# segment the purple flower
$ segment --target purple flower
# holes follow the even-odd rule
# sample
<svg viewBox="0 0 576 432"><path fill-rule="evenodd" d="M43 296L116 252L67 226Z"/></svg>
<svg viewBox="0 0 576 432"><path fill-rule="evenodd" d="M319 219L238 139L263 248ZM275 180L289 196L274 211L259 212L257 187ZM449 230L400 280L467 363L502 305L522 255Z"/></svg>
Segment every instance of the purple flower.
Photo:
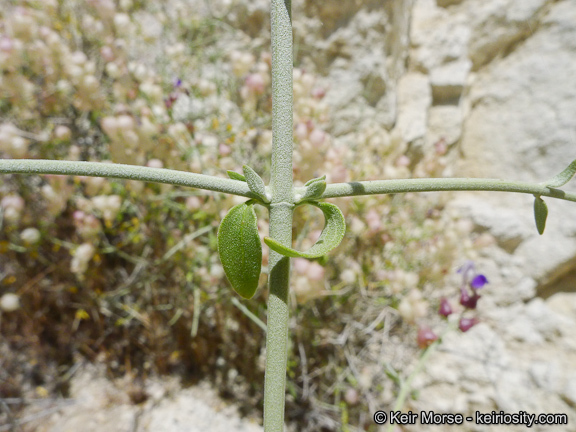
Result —
<svg viewBox="0 0 576 432"><path fill-rule="evenodd" d="M473 261L468 261L458 269L458 273L462 273L462 283L461 288L460 304L469 309L475 309L480 296L476 291L482 288L488 283L486 276L475 272L475 265ZM472 290L472 294L469 293L467 286L469 286Z"/></svg>
<svg viewBox="0 0 576 432"><path fill-rule="evenodd" d="M472 280L470 283L470 287L474 290L481 289L484 285L488 283L488 282L487 278L483 275L481 274L477 274Z"/></svg>
<svg viewBox="0 0 576 432"><path fill-rule="evenodd" d="M176 78L173 80L173 84L174 88L177 88L181 86L182 84L182 82L180 78Z"/></svg>

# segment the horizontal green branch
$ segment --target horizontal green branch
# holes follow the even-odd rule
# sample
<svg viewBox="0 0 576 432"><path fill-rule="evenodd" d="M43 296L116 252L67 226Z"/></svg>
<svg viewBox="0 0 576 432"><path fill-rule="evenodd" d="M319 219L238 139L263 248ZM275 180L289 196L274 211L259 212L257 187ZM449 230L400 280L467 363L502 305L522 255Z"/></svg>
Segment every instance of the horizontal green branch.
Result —
<svg viewBox="0 0 576 432"><path fill-rule="evenodd" d="M498 179L470 178L436 178L432 179L417 179L383 180L340 183L327 185L326 190L319 199L380 194L390 194L414 192L453 191L490 191L522 193L545 196L576 202L576 194L549 187L542 184L510 181L506 181ZM305 187L295 189L295 193L304 193Z"/></svg>
<svg viewBox="0 0 576 432"><path fill-rule="evenodd" d="M206 175L161 168L154 168L132 165L96 162L18 159L0 159L0 174L18 174L39 175L46 174L101 177L163 183L232 194L249 198L256 198L249 188L246 182ZM480 178L436 178L432 179L408 179L365 181L329 184L319 199L380 194L391 194L413 192L454 191L490 191L522 193L545 196L576 202L576 194L549 187L541 183L532 183ZM306 187L295 188L295 194L305 194Z"/></svg>
<svg viewBox="0 0 576 432"><path fill-rule="evenodd" d="M14 173L25 174L42 174L71 175L114 178L150 182L154 182L184 186L232 194L251 198L255 197L245 182L223 178L162 168L153 168L141 166L121 164L94 162L47 160L0 159L0 174L10 174Z"/></svg>

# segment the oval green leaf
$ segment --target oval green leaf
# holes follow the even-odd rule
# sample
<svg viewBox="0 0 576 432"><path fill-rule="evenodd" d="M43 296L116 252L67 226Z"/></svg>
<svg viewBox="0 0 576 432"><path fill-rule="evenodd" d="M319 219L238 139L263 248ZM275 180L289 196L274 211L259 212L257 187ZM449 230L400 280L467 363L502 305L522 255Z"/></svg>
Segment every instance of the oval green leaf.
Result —
<svg viewBox="0 0 576 432"><path fill-rule="evenodd" d="M256 216L253 206L253 202L249 201L232 208L223 219L219 227L217 236L218 242L218 251L225 273L233 288L241 297L248 299L252 298L258 286L259 277L261 272L262 252L262 247L258 233Z"/></svg>
<svg viewBox="0 0 576 432"><path fill-rule="evenodd" d="M249 187L252 192L261 200L266 203L271 202L266 195L264 180L250 167L244 164L243 168L244 176Z"/></svg>
<svg viewBox="0 0 576 432"><path fill-rule="evenodd" d="M285 256L292 257L298 257L310 259L314 259L319 258L338 246L344 237L346 226L344 216L338 207L329 203L310 202L310 204L317 206L323 213L325 218L325 226L317 242L307 251L303 252L287 247L268 237L264 237L264 242L273 250Z"/></svg>
<svg viewBox="0 0 576 432"><path fill-rule="evenodd" d="M573 178L576 173L576 160L574 160L567 168L557 175L548 181L544 182L545 185L552 188L557 188L562 186L569 182Z"/></svg>
<svg viewBox="0 0 576 432"><path fill-rule="evenodd" d="M534 207L534 213L536 225L538 231L541 236L545 229L546 222L548 213L547 205L539 196L535 196Z"/></svg>

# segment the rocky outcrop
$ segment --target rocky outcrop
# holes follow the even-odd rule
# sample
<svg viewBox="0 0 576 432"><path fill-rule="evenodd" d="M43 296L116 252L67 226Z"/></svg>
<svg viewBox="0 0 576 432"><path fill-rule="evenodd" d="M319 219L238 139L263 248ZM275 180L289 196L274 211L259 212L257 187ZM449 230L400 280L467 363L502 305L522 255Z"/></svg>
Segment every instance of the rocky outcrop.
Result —
<svg viewBox="0 0 576 432"><path fill-rule="evenodd" d="M324 53L314 65L323 73L330 88L326 99L335 109L332 132L342 143L367 121L377 121L411 150L443 141L448 146L451 162L444 174L448 176L501 178L537 182L552 177L576 158L576 5L573 1L531 0L416 0L412 2L391 1L379 9L367 2L343 22L321 23L331 29L326 39L318 39L311 45ZM451 205L474 222L477 232L486 232L496 243L484 251L479 263L492 281L483 298L483 324L467 333L450 336L431 359L427 372L417 384L420 396L412 408L454 412L481 410L568 412L574 422L574 370L576 346L572 337L576 324L571 306L576 302L576 274L573 270L576 256L576 223L574 204L547 200L550 212L545 234L539 237L534 224L531 196L493 193L457 193ZM370 80L362 80L366 74L381 79L379 100L365 98ZM305 23L294 22L301 34L314 27L312 12ZM575 192L575 183L564 188Z"/></svg>

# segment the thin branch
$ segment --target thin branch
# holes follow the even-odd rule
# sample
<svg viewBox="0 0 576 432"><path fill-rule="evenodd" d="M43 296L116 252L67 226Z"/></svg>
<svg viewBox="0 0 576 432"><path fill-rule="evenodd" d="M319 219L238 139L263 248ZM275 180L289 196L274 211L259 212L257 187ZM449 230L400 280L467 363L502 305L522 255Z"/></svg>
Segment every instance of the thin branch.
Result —
<svg viewBox="0 0 576 432"><path fill-rule="evenodd" d="M247 183L224 178L162 168L154 168L132 165L95 162L48 160L11 159L0 159L0 174L41 174L72 175L98 177L104 177L162 183L190 187L231 194L252 198L256 198L249 189Z"/></svg>
<svg viewBox="0 0 576 432"><path fill-rule="evenodd" d="M522 182L506 181L499 179L471 178L436 178L432 179L411 179L366 181L329 184L320 199L353 196L380 194L390 194L414 192L449 191L493 191L522 193L545 196L576 202L576 194L553 188L548 187L542 184ZM295 188L295 193L303 193L305 187Z"/></svg>
<svg viewBox="0 0 576 432"><path fill-rule="evenodd" d="M0 159L0 174L16 174L39 175L45 174L100 177L104 177L170 184L232 194L249 198L255 198L245 182L200 174L160 168L154 168L132 165L95 162L18 159ZM545 196L576 202L576 193L567 192L538 183L518 182L484 178L435 178L433 179L408 179L365 181L329 184L320 199L342 197L381 194L391 194L413 192L452 191L493 191L522 193ZM296 193L304 193L305 187L295 188Z"/></svg>

